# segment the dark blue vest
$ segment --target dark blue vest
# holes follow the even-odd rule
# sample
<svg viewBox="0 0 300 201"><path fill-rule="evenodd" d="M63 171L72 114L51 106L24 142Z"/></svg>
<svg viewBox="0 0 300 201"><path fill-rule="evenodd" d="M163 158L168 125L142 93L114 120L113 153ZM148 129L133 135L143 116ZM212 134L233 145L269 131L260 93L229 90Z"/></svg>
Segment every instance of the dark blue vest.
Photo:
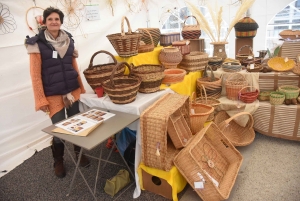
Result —
<svg viewBox="0 0 300 201"><path fill-rule="evenodd" d="M54 48L46 41L43 30L37 36L27 39L26 42L28 44L33 44L36 42L38 44L42 59L42 71L41 71L44 90L45 96L59 95L63 95L68 93L80 87L77 79L78 75L77 71L73 68L72 63L72 59L74 48L74 44L72 39L70 37L70 44L64 57L60 58L59 54L57 52L57 58L52 58Z"/></svg>

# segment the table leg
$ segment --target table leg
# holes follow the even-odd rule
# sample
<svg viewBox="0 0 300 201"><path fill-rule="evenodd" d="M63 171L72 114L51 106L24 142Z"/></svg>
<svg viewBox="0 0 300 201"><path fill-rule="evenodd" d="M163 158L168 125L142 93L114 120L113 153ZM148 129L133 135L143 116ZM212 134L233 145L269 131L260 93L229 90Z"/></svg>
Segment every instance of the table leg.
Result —
<svg viewBox="0 0 300 201"><path fill-rule="evenodd" d="M96 176L95 181L94 190L94 194L96 194L96 189L98 178L101 161L102 155L102 145L100 145L101 149L100 147L100 155L98 160L98 164Z"/></svg>

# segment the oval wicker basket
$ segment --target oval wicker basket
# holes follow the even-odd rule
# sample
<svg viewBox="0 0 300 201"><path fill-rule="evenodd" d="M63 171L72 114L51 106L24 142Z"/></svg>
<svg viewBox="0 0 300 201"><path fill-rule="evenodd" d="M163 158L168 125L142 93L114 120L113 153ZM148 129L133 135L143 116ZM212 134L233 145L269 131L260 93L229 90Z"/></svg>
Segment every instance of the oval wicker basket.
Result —
<svg viewBox="0 0 300 201"><path fill-rule="evenodd" d="M285 99L290 99L297 98L299 95L299 91L300 91L299 87L291 85L283 85L279 87L278 90L280 92L284 93L285 95Z"/></svg>
<svg viewBox="0 0 300 201"><path fill-rule="evenodd" d="M165 75L162 81L163 84L174 84L180 82L182 82L183 81L186 74L186 71L182 69L167 69L164 71L164 75Z"/></svg>
<svg viewBox="0 0 300 201"><path fill-rule="evenodd" d="M242 74L238 73L232 73L232 74L228 76L225 82L226 91L226 95L228 99L233 100L237 100L238 98L239 92L243 87L248 86L248 84L245 78Z"/></svg>
<svg viewBox="0 0 300 201"><path fill-rule="evenodd" d="M183 58L181 62L180 63L179 68L186 70L188 72L190 72L204 70L206 65L208 64L208 54L204 52L197 51L193 51L188 54L183 56Z"/></svg>
<svg viewBox="0 0 300 201"><path fill-rule="evenodd" d="M135 99L141 83L143 79L139 77L131 74L131 67L126 62L122 62L115 66L109 80L108 78L108 80L102 82L102 85L106 94L108 94L109 97L113 103L118 104L126 104L134 101ZM115 74L116 69L121 65L125 65L128 67L129 71L129 75L127 76L122 76L116 77Z"/></svg>
<svg viewBox="0 0 300 201"><path fill-rule="evenodd" d="M168 48L163 48L160 52L158 57L160 62L162 63L165 68L177 68L177 66L182 60L182 55L178 48L172 47L166 47Z"/></svg>
<svg viewBox="0 0 300 201"><path fill-rule="evenodd" d="M132 70L132 74L138 76L142 78L142 81L139 90L139 92L144 93L152 93L160 90L160 86L165 75L164 72L165 68L161 65L145 64L134 67L134 65L131 70Z"/></svg>
<svg viewBox="0 0 300 201"><path fill-rule="evenodd" d="M110 78L111 75L114 68L117 64L118 63L114 56L110 53L106 51L102 50L93 54L90 60L90 62L88 68L83 71L83 73L88 83L91 87L93 89L94 89L101 86L101 82L102 82ZM108 55L113 59L113 63L112 63L93 65L93 61L96 55L101 54L99 53L103 53ZM118 69L115 72L115 76L120 76L124 75L125 67L125 65L120 65Z"/></svg>
<svg viewBox="0 0 300 201"><path fill-rule="evenodd" d="M226 111L220 111L215 117L214 121L218 126L223 133L229 140L234 146L245 146L250 144L254 141L255 135L255 133L253 127L254 120L251 114L247 112L243 112L236 114L231 117L228 115ZM247 115L249 116L249 120L246 126L247 127L243 127L234 121L236 118L243 115Z"/></svg>
<svg viewBox="0 0 300 201"><path fill-rule="evenodd" d="M269 67L276 71L287 71L292 70L295 66L296 64L294 60L288 59L287 63L285 60L285 58L281 57L275 57L270 59L269 59L267 63Z"/></svg>
<svg viewBox="0 0 300 201"><path fill-rule="evenodd" d="M275 92L270 92L270 104L274 105L278 105L283 104L283 103L285 99L285 94L283 92L279 92L277 91Z"/></svg>

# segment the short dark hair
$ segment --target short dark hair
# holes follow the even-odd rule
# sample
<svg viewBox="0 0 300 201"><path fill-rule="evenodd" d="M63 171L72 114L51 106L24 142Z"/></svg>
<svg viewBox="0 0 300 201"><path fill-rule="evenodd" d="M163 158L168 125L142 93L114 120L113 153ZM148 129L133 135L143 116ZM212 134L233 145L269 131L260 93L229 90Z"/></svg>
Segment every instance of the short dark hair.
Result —
<svg viewBox="0 0 300 201"><path fill-rule="evenodd" d="M49 7L45 9L43 13L43 24L46 24L46 19L49 15L53 13L57 13L59 16L61 23L62 25L63 23L64 15L62 11L56 8L52 7Z"/></svg>

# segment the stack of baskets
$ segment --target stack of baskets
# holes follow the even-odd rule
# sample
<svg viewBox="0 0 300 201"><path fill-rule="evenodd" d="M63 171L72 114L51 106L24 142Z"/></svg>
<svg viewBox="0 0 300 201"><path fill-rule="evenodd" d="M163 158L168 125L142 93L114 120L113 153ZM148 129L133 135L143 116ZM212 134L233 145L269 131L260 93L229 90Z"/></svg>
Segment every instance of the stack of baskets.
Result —
<svg viewBox="0 0 300 201"><path fill-rule="evenodd" d="M242 88L239 93L239 99L245 103L250 103L254 102L257 98L259 94L259 90L252 86L248 86L243 88ZM252 92L251 90L252 88Z"/></svg>
<svg viewBox="0 0 300 201"><path fill-rule="evenodd" d="M117 61L113 55L106 51L102 50L93 54L90 60L90 63L87 69L84 70L83 73L88 83L91 87L93 89L94 89L101 86L101 82L102 82L109 79L111 75L113 70L117 65ZM93 65L93 61L96 55L101 54L99 53L103 53L108 55L113 59L113 63L112 63ZM125 67L124 63L123 65L119 65L115 72L114 72L116 77L124 75Z"/></svg>
<svg viewBox="0 0 300 201"><path fill-rule="evenodd" d="M204 87L206 91L207 97L215 98L216 99L220 98L222 90L222 78L218 78L214 77L214 74L209 65L208 68L210 68L211 72L211 77L206 77L198 78L197 81L197 89L199 92L200 93L202 89L202 85Z"/></svg>
<svg viewBox="0 0 300 201"><path fill-rule="evenodd" d="M248 86L248 83L243 75L239 73L231 73L227 78L225 82L226 90L226 95L228 99L233 100L237 100L239 95L240 90L245 87Z"/></svg>
<svg viewBox="0 0 300 201"><path fill-rule="evenodd" d="M179 68L186 70L188 72L204 70L206 65L208 64L208 54L203 52L197 51L193 51L188 54L184 55L182 60L179 65Z"/></svg>
<svg viewBox="0 0 300 201"><path fill-rule="evenodd" d="M132 32L129 21L128 20L125 16L123 16L121 24L121 33L107 35L106 37L107 37L116 51L120 57L130 57L138 54L138 50L140 42L142 35L143 34L139 33ZM128 27L128 32L124 32L124 19L126 20Z"/></svg>
<svg viewBox="0 0 300 201"><path fill-rule="evenodd" d="M134 101L135 99L141 83L143 79L139 77L131 74L131 69L129 65L125 62L122 62L115 66L109 79L102 82L102 85L104 89L105 93L107 93L112 102L116 104L126 104ZM118 69L120 65L125 65L128 67L129 71L129 75L127 76L115 76L115 73L117 69Z"/></svg>
<svg viewBox="0 0 300 201"><path fill-rule="evenodd" d="M138 76L142 78L142 81L139 90L139 92L144 93L152 93L160 90L160 86L165 75L164 74L164 67L161 65L145 64L134 67L134 65L131 70L132 70L132 74Z"/></svg>

